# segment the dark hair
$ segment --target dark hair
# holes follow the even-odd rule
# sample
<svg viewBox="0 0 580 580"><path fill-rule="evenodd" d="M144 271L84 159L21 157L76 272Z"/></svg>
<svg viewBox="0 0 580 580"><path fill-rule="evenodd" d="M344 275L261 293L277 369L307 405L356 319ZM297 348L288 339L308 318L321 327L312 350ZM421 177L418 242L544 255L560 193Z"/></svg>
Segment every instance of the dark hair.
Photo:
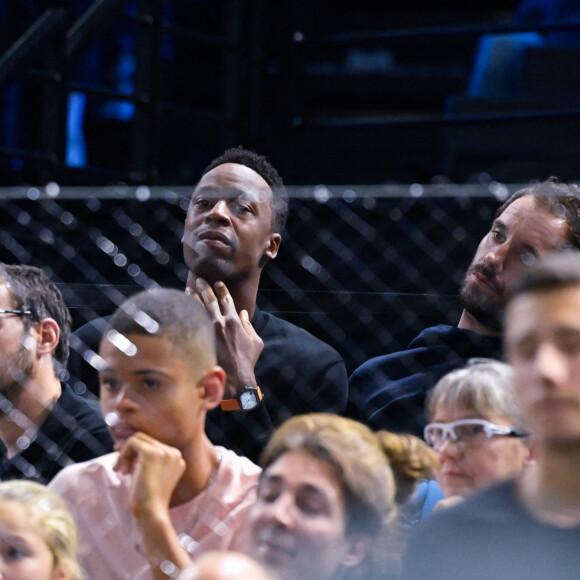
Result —
<svg viewBox="0 0 580 580"><path fill-rule="evenodd" d="M34 324L48 318L54 319L60 328L60 338L53 355L53 365L57 376L61 376L60 367L66 370L69 354L69 341L72 321L69 310L59 289L41 269L33 266L25 265L12 265L0 264L0 281L8 284L13 308L19 310L31 310L31 315L22 317L24 328L28 332Z"/></svg>
<svg viewBox="0 0 580 580"><path fill-rule="evenodd" d="M226 150L223 154L213 160L203 171L202 176L220 165L227 163L233 163L246 166L260 175L268 184L272 191L272 207L273 219L272 228L274 232L281 233L284 229L288 214L288 196L281 177L278 172L265 157L249 150L243 149L242 146Z"/></svg>
<svg viewBox="0 0 580 580"><path fill-rule="evenodd" d="M173 349L186 359L190 365L193 373L216 364L216 356L215 337L212 323L203 305L195 298L175 289L159 288L139 292L120 305L110 319L103 335L105 338L111 330L123 335L135 334L149 336L167 336L172 343Z"/></svg>
<svg viewBox="0 0 580 580"><path fill-rule="evenodd" d="M527 187L517 191L508 198L498 209L496 213L496 218L500 216L514 201L528 195L533 196L537 204L551 212L556 216L565 218L567 225L567 244L572 247L580 249L580 187L575 184L567 184L560 182L557 178L552 176L544 181L534 182Z"/></svg>
<svg viewBox="0 0 580 580"><path fill-rule="evenodd" d="M580 252L576 250L569 250L565 251L554 252L545 256L539 260L519 277L510 289L506 297L506 305L519 295L535 292L550 291L562 289L572 286L580 285Z"/></svg>

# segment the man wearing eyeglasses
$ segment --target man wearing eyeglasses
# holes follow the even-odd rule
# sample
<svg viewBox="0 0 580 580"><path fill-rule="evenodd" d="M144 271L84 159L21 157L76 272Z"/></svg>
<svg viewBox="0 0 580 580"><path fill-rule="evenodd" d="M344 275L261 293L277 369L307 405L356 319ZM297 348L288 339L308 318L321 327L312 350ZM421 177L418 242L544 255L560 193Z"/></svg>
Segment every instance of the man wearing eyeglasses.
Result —
<svg viewBox="0 0 580 580"><path fill-rule="evenodd" d="M3 447L0 457L0 480L28 478L46 484L63 466L97 457L112 450L113 442L98 408L72 391L71 387L60 381L67 376L66 368L71 320L67 307L59 290L40 269L29 266L0 264L0 437Z"/></svg>
<svg viewBox="0 0 580 580"><path fill-rule="evenodd" d="M565 252L542 260L528 271L515 283L507 300L504 338L506 355L514 370L514 392L526 428L533 435L536 460L515 479L499 484L426 522L410 540L403 579L429 578L435 580L508 578L576 580L580 569L580 421L580 253ZM428 436L436 440L445 434L435 428Z"/></svg>
<svg viewBox="0 0 580 580"><path fill-rule="evenodd" d="M445 373L464 365L471 357L501 358L501 326L506 293L513 282L537 257L565 246L580 248L580 188L560 183L554 177L542 182L533 184L516 192L499 208L489 232L481 241L460 289L460 300L464 310L456 326L441 325L425 329L411 342L406 350L377 357L361 365L350 378L348 415L376 429L385 429L422 435L426 419L424 410L427 393Z"/></svg>

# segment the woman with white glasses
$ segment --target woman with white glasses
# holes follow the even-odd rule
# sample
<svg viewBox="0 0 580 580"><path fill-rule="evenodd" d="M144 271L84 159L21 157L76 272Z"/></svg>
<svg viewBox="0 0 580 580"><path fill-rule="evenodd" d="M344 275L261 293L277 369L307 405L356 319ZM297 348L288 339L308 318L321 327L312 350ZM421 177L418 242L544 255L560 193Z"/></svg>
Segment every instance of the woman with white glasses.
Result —
<svg viewBox="0 0 580 580"><path fill-rule="evenodd" d="M518 410L513 394L513 382L512 369L508 364L489 359L472 359L465 368L450 372L439 381L431 393L427 405L427 412L431 422L425 427L425 439L439 455L439 465L436 471L436 478L446 498L464 497L497 481L514 477L531 461L530 438L518 419ZM454 499L446 504L454 503Z"/></svg>

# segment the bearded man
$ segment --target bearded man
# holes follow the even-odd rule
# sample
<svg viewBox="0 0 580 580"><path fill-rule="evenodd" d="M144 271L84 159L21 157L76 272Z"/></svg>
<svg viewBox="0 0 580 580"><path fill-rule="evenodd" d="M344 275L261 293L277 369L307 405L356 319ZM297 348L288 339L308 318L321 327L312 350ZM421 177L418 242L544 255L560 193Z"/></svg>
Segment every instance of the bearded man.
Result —
<svg viewBox="0 0 580 580"><path fill-rule="evenodd" d="M425 329L402 351L374 358L361 365L350 377L348 415L367 424L373 428L413 433L421 437L426 423L425 399L428 392L443 375L456 368L464 366L470 358L479 357L501 359L501 333L506 294L522 272L544 254L567 247L580 248L580 188L575 185L565 185L553 177L515 192L497 211L495 219L489 231L481 241L460 289L460 299L463 310L457 326L441 325Z"/></svg>
<svg viewBox="0 0 580 580"><path fill-rule="evenodd" d="M68 375L66 368L69 350L71 318L60 291L41 269L30 266L0 264L0 440L4 447L0 456L0 480L29 478L47 484L64 466L96 457L112 451L113 442L98 407L75 393L64 381Z"/></svg>

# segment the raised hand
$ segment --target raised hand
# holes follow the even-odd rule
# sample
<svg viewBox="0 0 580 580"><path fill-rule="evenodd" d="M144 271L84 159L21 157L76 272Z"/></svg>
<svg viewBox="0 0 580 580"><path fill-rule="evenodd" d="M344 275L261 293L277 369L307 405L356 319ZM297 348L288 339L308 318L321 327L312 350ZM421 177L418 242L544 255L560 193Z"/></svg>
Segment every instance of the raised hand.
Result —
<svg viewBox="0 0 580 580"><path fill-rule="evenodd" d="M205 280L198 278L195 283L195 293L190 286L185 292L193 294L201 300L213 321L216 335L218 363L226 372L226 385L224 398L234 398L243 387L256 385L254 370L255 365L263 349L263 341L256 333L249 319L248 312L243 309L238 315L231 295L223 282L216 282L213 290Z"/></svg>
<svg viewBox="0 0 580 580"><path fill-rule="evenodd" d="M114 469L122 473L132 475L132 482L130 490L130 507L136 519L149 514L167 511L170 505L172 495L185 470L186 465L180 451L175 448L164 444L142 432L137 432L126 441L118 445L119 456Z"/></svg>
<svg viewBox="0 0 580 580"><path fill-rule="evenodd" d="M191 564L191 558L181 545L170 518L169 509L174 491L186 468L186 463L178 449L164 444L139 431L117 446L119 454L114 470L131 476L129 504L140 536L138 548L148 560L155 580L168 578L163 569L169 563L177 569L182 569Z"/></svg>

